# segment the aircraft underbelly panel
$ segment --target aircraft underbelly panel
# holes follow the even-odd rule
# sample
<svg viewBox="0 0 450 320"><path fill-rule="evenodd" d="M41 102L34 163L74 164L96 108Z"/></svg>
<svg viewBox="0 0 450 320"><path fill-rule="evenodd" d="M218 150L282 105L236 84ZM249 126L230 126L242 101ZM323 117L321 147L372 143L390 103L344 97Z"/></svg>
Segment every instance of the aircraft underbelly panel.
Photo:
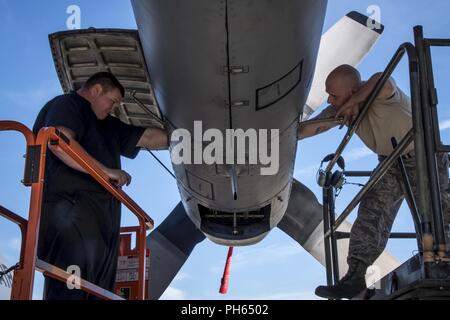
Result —
<svg viewBox="0 0 450 320"><path fill-rule="evenodd" d="M196 198L209 208L243 211L256 209L271 201L286 185L290 183L292 178L297 144L297 124L295 121L279 138L280 142L278 159L273 158L272 166L277 167L278 171L272 175L261 175L261 169L270 167L270 165L255 165L249 164L235 165L237 180L237 199L235 199L232 191L231 184L230 165L225 164L203 165L173 165L174 169L179 181L184 189L188 191L192 197Z"/></svg>
<svg viewBox="0 0 450 320"><path fill-rule="evenodd" d="M231 90L231 118L233 128L278 128L283 132L301 112L309 92L311 76L315 68L316 58L320 42L323 23L327 1L307 0L289 0L281 1L261 0L257 1L246 0L242 1L228 1L228 35L230 63L231 68L243 67L243 72L231 73L230 78Z"/></svg>
<svg viewBox="0 0 450 320"><path fill-rule="evenodd" d="M266 140L275 171L264 175L260 151L256 163L248 163L251 148L245 150L246 164L235 163L215 164L181 164L173 165L184 207L191 220L214 241L221 243L221 235L235 244L249 244L259 240L280 221L287 207L291 187L297 142L298 120L309 91L319 45L327 0L285 0L281 1L261 0L199 0L195 1L175 0L132 0L143 48L157 102L171 129L188 129L196 143L201 143L204 148L208 143L200 141L202 137L195 135L194 121L202 121L202 132L211 129L218 129L225 134L226 129L256 129L258 151L262 138ZM233 230L233 214L239 227L248 226L242 230ZM260 129L268 129L268 137L261 135ZM257 222L251 227L247 225L252 218ZM230 159L226 148L224 158ZM277 140L276 147L270 144Z"/></svg>
<svg viewBox="0 0 450 320"><path fill-rule="evenodd" d="M227 74L223 70L227 64L225 13L225 6L223 2L207 0L186 1L182 0L133 0L132 3L135 14L140 36L157 101L167 120L176 128L183 128L193 132L194 121L202 120L204 130L211 128L223 130L229 127L229 115L227 104L229 90Z"/></svg>

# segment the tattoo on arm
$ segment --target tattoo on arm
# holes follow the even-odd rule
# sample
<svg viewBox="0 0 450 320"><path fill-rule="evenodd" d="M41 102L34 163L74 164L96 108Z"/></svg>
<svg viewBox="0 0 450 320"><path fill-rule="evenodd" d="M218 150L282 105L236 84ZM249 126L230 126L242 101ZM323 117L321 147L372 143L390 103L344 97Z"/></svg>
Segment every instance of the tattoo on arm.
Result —
<svg viewBox="0 0 450 320"><path fill-rule="evenodd" d="M321 126L317 128L315 132L315 135L319 134L327 130L327 127Z"/></svg>

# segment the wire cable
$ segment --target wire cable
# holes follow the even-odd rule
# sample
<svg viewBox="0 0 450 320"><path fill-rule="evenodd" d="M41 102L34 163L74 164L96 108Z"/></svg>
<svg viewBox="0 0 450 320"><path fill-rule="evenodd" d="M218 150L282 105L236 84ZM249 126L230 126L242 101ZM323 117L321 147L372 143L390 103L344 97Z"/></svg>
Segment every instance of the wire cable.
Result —
<svg viewBox="0 0 450 320"><path fill-rule="evenodd" d="M4 271L0 271L0 282L3 278L3 277L19 268L20 264L18 263L15 264L15 265L9 268Z"/></svg>
<svg viewBox="0 0 450 320"><path fill-rule="evenodd" d="M150 149L146 148L145 150L147 150L152 156L166 171L176 180L178 179L176 177L167 167Z"/></svg>

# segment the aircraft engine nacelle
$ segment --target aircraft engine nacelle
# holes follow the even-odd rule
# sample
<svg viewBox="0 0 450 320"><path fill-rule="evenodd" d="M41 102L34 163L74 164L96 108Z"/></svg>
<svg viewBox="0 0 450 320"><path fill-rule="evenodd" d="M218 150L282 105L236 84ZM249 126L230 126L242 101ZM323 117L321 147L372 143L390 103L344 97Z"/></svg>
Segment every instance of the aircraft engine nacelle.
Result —
<svg viewBox="0 0 450 320"><path fill-rule="evenodd" d="M261 0L198 0L194 1L176 0L133 0L132 3L143 49L155 96L170 130L180 139L171 144L173 165L183 203L192 221L214 242L230 246L249 245L259 241L282 219L287 207L291 188L296 151L298 120L302 112L312 83L326 9L327 0L288 0L281 1ZM216 162L211 164L204 156L212 142L217 143L214 155ZM229 135L231 131L244 133L245 147ZM183 134L190 134L190 144L180 153L180 144L185 141ZM174 158L174 154L186 157L179 164ZM261 151L261 144L266 145L266 149Z"/></svg>

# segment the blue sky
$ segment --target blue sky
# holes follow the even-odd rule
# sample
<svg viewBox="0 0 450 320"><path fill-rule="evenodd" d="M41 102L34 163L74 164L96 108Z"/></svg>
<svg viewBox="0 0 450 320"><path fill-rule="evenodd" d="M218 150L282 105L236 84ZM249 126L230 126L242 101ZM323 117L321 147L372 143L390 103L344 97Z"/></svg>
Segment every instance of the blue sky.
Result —
<svg viewBox="0 0 450 320"><path fill-rule="evenodd" d="M81 7L81 28L100 27L136 29L130 2L125 0L91 1L49 1L0 0L0 35L3 43L0 52L0 119L19 121L31 127L38 112L45 102L61 92L52 59L48 42L48 34L66 29L67 6L75 4ZM314 287L325 283L325 269L297 244L286 235L275 228L266 239L257 245L236 249L233 260L229 294L225 297L217 293L228 248L205 241L198 246L166 293L165 298L211 299L314 299ZM426 37L450 38L450 21L447 15L450 10L450 2L445 0L407 1L329 0L324 32L349 11L356 10L365 14L369 5L378 5L381 10L381 20L386 29L378 43L359 68L365 79L375 72L382 71L400 44L413 40L412 26L422 23ZM179 201L178 191L174 180L147 154L143 152L134 161L124 160L122 165L133 177L133 183L126 190L152 217L158 225ZM26 217L29 203L29 190L20 184L23 172L25 146L23 138L15 133L0 133L0 155L1 167L0 204ZM325 155L334 151L345 133L336 129L301 142L298 150L295 173L295 177L311 188L321 200L321 191L315 182L315 176L321 160ZM450 110L446 107L450 94L446 86L446 76L450 75L449 48L433 49L436 78L440 102L440 118L443 140L448 142L450 137ZM377 163L376 156L365 148L358 138L354 138L345 152L348 170L371 170ZM9 264L17 263L20 244L20 235L16 227L0 219L0 255L6 258ZM391 240L387 249L402 261L406 260L415 249L415 242L410 240ZM412 223L407 210L403 207L394 225L395 231L412 231ZM351 185L345 187L337 202L337 211L342 210L360 188ZM402 63L394 77L398 84L405 92L409 92L406 63ZM124 210L123 225L135 225L136 221ZM42 286L42 278L37 276L35 296L39 297ZM159 152L159 156L169 165L169 157L167 152Z"/></svg>

